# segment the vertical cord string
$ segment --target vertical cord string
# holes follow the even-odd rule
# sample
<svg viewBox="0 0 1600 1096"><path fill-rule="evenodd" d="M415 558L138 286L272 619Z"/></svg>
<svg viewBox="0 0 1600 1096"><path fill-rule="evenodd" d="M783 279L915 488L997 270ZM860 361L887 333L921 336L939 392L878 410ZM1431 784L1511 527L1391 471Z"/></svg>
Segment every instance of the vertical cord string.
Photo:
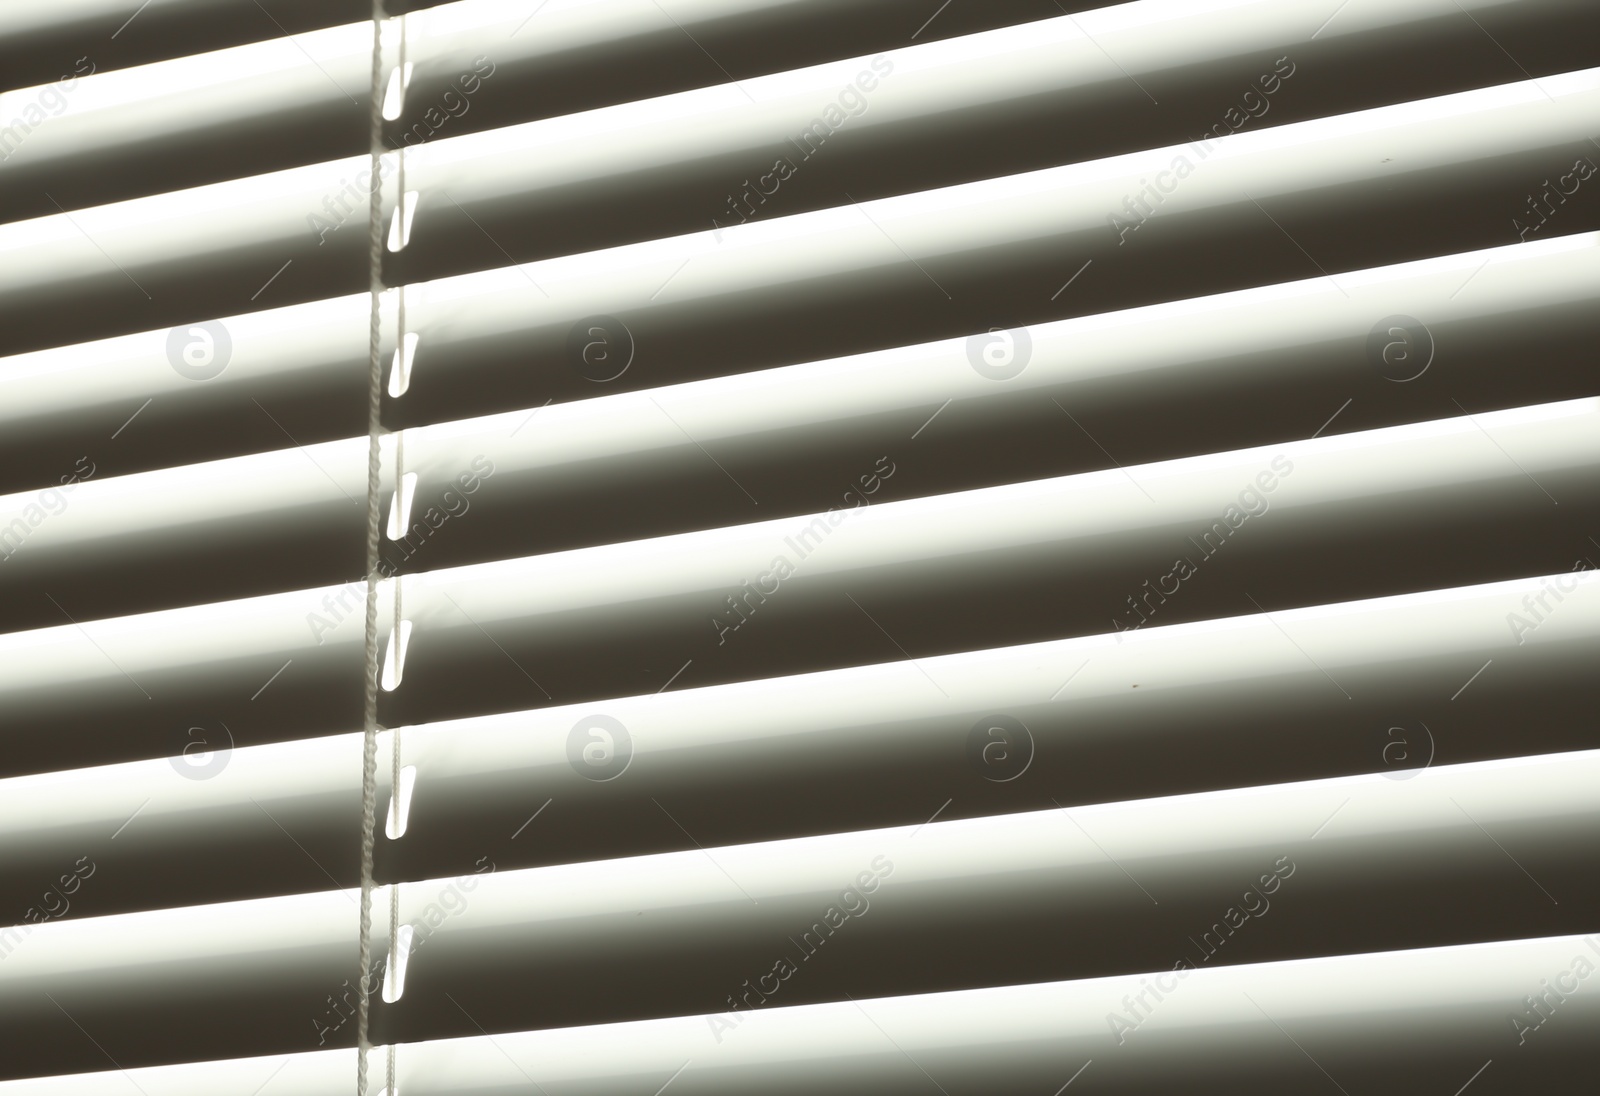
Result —
<svg viewBox="0 0 1600 1096"><path fill-rule="evenodd" d="M403 577L396 571L393 580L394 602L391 646L394 660L396 687L401 673L404 646L402 595ZM391 829L399 834L401 782L401 731L397 728L391 732ZM400 883L398 879L390 887L389 920L390 959L389 976L397 976L399 968L399 921ZM404 430L397 430L395 447L395 508L402 512L405 487ZM398 296L395 369L403 367L406 337L406 289L403 284L397 291ZM397 150L397 217L401 223L402 239L405 228L405 149L403 145ZM406 79L406 16L400 17L400 33L398 67L399 93L403 105ZM395 1064L395 1047L390 1043L386 1054L387 1094L396 1095ZM396 521L395 531L401 538L408 532Z"/></svg>
<svg viewBox="0 0 1600 1096"><path fill-rule="evenodd" d="M369 288L368 465L366 532L367 596L365 600L362 813L359 948L359 978L357 998L357 1096L367 1096L371 966L371 907L375 826L378 669L377 634L379 531L379 496L381 473L381 397L382 191L381 182L382 132L382 33L385 16L382 0L372 0L373 35L369 111L370 189L368 239Z"/></svg>

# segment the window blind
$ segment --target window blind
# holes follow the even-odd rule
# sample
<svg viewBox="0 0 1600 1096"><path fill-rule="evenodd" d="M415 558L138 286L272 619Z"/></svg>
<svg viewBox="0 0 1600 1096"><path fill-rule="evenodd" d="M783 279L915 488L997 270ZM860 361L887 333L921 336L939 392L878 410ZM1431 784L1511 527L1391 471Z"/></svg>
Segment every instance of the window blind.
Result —
<svg viewBox="0 0 1600 1096"><path fill-rule="evenodd" d="M76 1L6 14L0 43L0 712L0 1094L344 1093L358 1088L367 600L376 606L378 717L366 1090L397 1093L1020 1093L1198 1091L1523 1092L1580 1080L1600 1017L1593 659L1600 650L1600 411L1594 381L1600 13L1574 0L1236 0L1091 4L798 0L548 0L391 4L376 28L365 4ZM366 581L369 111L380 113L378 582Z"/></svg>

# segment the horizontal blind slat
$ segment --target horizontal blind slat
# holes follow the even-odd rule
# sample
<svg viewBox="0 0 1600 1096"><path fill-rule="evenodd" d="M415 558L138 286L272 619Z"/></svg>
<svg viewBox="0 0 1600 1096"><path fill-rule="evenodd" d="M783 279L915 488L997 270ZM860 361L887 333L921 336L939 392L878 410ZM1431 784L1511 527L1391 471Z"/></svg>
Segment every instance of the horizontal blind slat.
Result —
<svg viewBox="0 0 1600 1096"><path fill-rule="evenodd" d="M930 1090L930 1078L952 1096L1022 1096L1092 1075L1098 1091L1132 1095L1173 1088L1218 1095L1250 1082L1266 1090L1293 1091L1327 1083L1318 1069L1363 1092L1399 1096L1428 1076L1469 1080L1490 1061L1493 1081L1537 1085L1583 1067L1596 998L1577 992L1521 1046L1507 1017L1542 980L1574 970L1574 957L1594 958L1596 937L1574 935L1199 970L1174 980L1169 966L1120 977L748 1011L549 1031L505 1033L409 1044L399 1049L400 1083L417 1096L493 1096L535 1085L592 1096L630 1096L672 1077L673 1088L703 1096L755 1090L797 1096L817 1091L914 1096ZM117 1096L133 1081L150 1096L196 1096L277 1086L304 1096L344 1096L354 1067L353 1050L329 1051L0 1083L3 1096ZM1137 1014L1138 1029L1119 1044L1106 1021L1142 993L1150 1012ZM1157 1003L1148 986L1154 979L1170 989ZM1378 1011L1359 1007L1372 996L1386 1004Z"/></svg>
<svg viewBox="0 0 1600 1096"><path fill-rule="evenodd" d="M403 998L377 1005L375 1042L398 1042L404 1092L542 1090L503 1039L570 1091L1055 1091L1094 1065L1097 1091L1338 1088L1405 1093L1485 1084L1519 1092L1576 1075L1593 1017L1567 984L1599 905L1592 718L1599 403L1587 374L1600 211L1581 193L1533 195L1593 159L1598 11L1576 0L1354 0L1329 15L1279 0L1145 1L1073 14L1026 0L929 13L923 0L668 0L556 0L543 23L495 2L413 5L412 87L388 137L429 130L406 158L407 241L384 259L387 321L422 349L382 409L427 509L468 456L476 501L380 592L379 642L407 836L377 842L411 945ZM355 446L366 258L333 212L358 158L364 24L82 78L66 111L17 149L4 118L51 87L0 96L0 203L21 219L0 224L0 404L10 391L16 494L0 500L0 669L0 892L93 860L100 877L0 932L0 1024L11 1046L0 1093L86 1091L129 1065L168 1096L245 1078L270 1053L304 1091L347 1083L353 1026L335 1003L355 971L354 826L361 585L338 553L363 486ZM251 37L210 22L210 0L154 0L104 69ZM0 47L43 67L100 0L69 0ZM796 138L829 145L741 212L731 181ZM501 63L469 120L427 110L491 38ZM570 360L585 328L625 336L631 371L603 390ZM171 383L196 324L223 345L222 384ZM982 377L982 333L1025 341L1027 379ZM1177 953L1198 971L1153 1020L1145 996ZM1391 376L1395 332L1425 343L1428 378ZM599 726L627 772L599 781L583 743ZM821 513L836 475L859 497ZM196 17L164 46L149 39L183 12Z"/></svg>
<svg viewBox="0 0 1600 1096"><path fill-rule="evenodd" d="M522 711L402 728L402 764L417 770L403 839L378 841L376 877L382 882L464 874L485 854L503 870L879 827L922 824L935 810L946 820L1032 809L1046 795L1065 806L1376 771L1403 781L1425 766L1567 751L1588 746L1595 686L1586 670L1600 643L1600 598L1590 577L1566 574L1495 584L1076 639ZM234 749L228 724L185 727L181 756L0 782L0 891L21 891L84 855L105 866L61 915L77 917L302 891L356 883L352 832L359 816L359 734ZM613 758L584 757L597 714L623 726ZM389 769L380 766L378 808L389 810ZM659 799L684 828L663 825ZM984 752L997 739L1004 757Z"/></svg>
<svg viewBox="0 0 1600 1096"><path fill-rule="evenodd" d="M400 1000L376 1007L372 1038L380 1043L723 1011L746 979L772 971L781 956L800 969L784 986L785 1006L1162 969L1195 947L1195 967L1293 958L1306 933L1316 931L1324 956L1585 931L1600 894L1600 850L1582 839L1600 819L1593 791L1600 753L1586 752L1430 769L1409 782L1365 776L991 817L522 871L498 871L489 857L458 879L420 881L401 888L400 923L418 926ZM316 1049L318 1037L349 1043L348 1024L325 1036L311 1017L348 972L355 935L349 891L330 892L39 925L7 957L0 1007L9 1031L63 1068L90 1069L102 1060L78 1024L125 1066ZM1227 910L1246 901L1259 910L1260 924L1220 928ZM999 919L1008 931L982 948L958 946ZM72 1016L37 1007L47 992ZM527 993L533 985L561 985L560 995ZM374 951L386 955L385 930L377 930Z"/></svg>
<svg viewBox="0 0 1600 1096"><path fill-rule="evenodd" d="M383 719L391 725L610 696L667 681L694 659L679 687L920 656L1130 628L1156 610L1164 623L1568 570L1583 547L1600 488L1600 412L1591 398L1101 472L430 572L405 577L405 617L415 625L403 670L410 685L385 697ZM0 636L0 694L11 708L6 762L13 775L91 756L106 762L161 753L185 719L234 717L243 740L332 733L350 726L350 692L335 683L359 679L361 584L332 586ZM1466 540L1472 553L1440 556L1432 548ZM1158 581L1172 596L1136 607ZM1200 578L1183 582L1178 557Z"/></svg>
<svg viewBox="0 0 1600 1096"><path fill-rule="evenodd" d="M1307 259L1254 197L1286 218L1287 228L1328 272L1504 243L1516 235L1503 211L1524 205L1529 180L1587 153L1596 91L1596 69L1223 137L1152 215L1117 229L1113 215L1188 152L1184 145L889 198L854 209L829 192L822 210L669 239L707 224L672 204L625 140L613 148L577 133L556 153L530 139L541 123L437 142L408 154L407 187L419 193L411 241L386 262L386 281L399 284L656 238L652 242L567 263L578 268L646 254L655 257L632 284L608 284L607 312L643 322L666 287L673 302L789 235L805 235L721 290L743 289L751 303L719 300L719 314L748 321L773 308L771 284L827 278L834 295L870 277L880 310L891 301L945 302L937 317L921 316L923 338L986 327L1017 306L1005 303L1023 281L1034 285L1027 299L1061 273L1063 255L1139 256L1140 279L1130 284L1128 270L1086 283L1069 308L1081 313L1308 275ZM353 158L0 227L0 316L19 351L59 344L70 314L82 338L232 315L273 284L261 303L292 303L357 291L364 275L365 247L355 234L308 229L310 215L366 165ZM542 287L545 270L520 271L545 315L571 302L574 286ZM728 134L697 125L672 143L671 162ZM1229 251L1209 256L1202 282L1192 262L1162 263L1213 247L1228 236ZM1574 206L1565 220L1568 232L1599 225L1587 203ZM854 310L805 285L811 308L835 306L841 322ZM1117 249L1146 220L1173 226L1134 237L1138 251ZM1368 222L1359 237L1333 228L1353 217ZM563 345L571 324L588 312L561 316ZM598 178L644 189L632 196ZM695 187L721 186L719 169ZM1010 268L1005 279L993 277L996 258ZM1051 315L1047 299L1029 319ZM773 259L792 268L775 278ZM672 273L701 256L685 277ZM738 119L748 104L727 105ZM273 278L292 263L293 278Z"/></svg>
<svg viewBox="0 0 1600 1096"><path fill-rule="evenodd" d="M387 132L394 147L624 103L1038 19L1095 6L1085 0L1062 6L1046 0L1000 0L944 13L912 39L927 12L918 0L655 0L506 3L502 0L465 0L416 10L404 20L410 78ZM41 84L0 100L0 124L41 100L47 115L25 123L1 149L10 153L0 177L0 218L8 222L347 156L366 150L371 25L324 18L319 30L117 71L103 50L92 47L78 68L92 73L80 84L67 64L54 71L36 57L7 76L38 72ZM1548 0L1547 10L1508 29L1564 20L1565 41L1580 28ZM392 20L385 80L398 62L399 20ZM345 0L344 16L359 20L369 12ZM269 36L274 30L264 15L256 17ZM128 30L154 31L136 20Z"/></svg>
<svg viewBox="0 0 1600 1096"><path fill-rule="evenodd" d="M1014 335L1017 375L996 379L980 369L997 337L985 335L406 430L406 470L418 477L402 536L381 545L386 568L411 572L719 527L761 516L796 515L1195 455L1220 448L1292 440L1318 428L1332 434L1590 394L1594 384L1584 353L1595 337L1600 258L1592 236L1552 240L1309 281L1034 326ZM70 588L74 618L97 618L334 582L359 569L366 440L308 445L294 449L122 478L97 445L76 464L58 449L66 475L93 474L65 489L60 513L30 525L39 489L0 498L0 596L15 597L16 621L55 622L59 611L33 591ZM19 418L61 423L91 379L113 372L89 366L95 352L82 346L73 383L51 371L0 382ZM1399 384L1374 355L1372 332L1397 314L1426 360ZM207 416L233 402L285 441L273 414L250 392L280 376L245 373L231 390L205 387ZM466 330L437 345L428 331L429 367L450 368L447 347L472 340ZM239 355L295 345L302 336L267 333ZM1175 397L1153 405L1146 396L1158 384ZM393 509L393 478L385 481L385 520ZM1276 407L1270 418L1256 413L1260 400ZM278 392L273 404L311 396ZM161 361L150 366L187 385ZM297 368L282 381L313 380ZM26 538L7 531L21 519Z"/></svg>

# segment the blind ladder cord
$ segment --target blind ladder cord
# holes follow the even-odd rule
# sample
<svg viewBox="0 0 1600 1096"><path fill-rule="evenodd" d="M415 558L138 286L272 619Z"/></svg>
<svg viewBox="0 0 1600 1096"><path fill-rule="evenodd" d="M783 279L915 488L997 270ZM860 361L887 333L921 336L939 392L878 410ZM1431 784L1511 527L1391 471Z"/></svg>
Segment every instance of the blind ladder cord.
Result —
<svg viewBox="0 0 1600 1096"><path fill-rule="evenodd" d="M385 17L383 0L372 0L372 46L369 112L370 189L368 227L369 296L368 463L366 541L367 595L365 601L362 814L359 919L359 980L357 990L357 1096L367 1095L370 1037L371 911L375 826L378 668L377 641L377 612L379 528L379 496L381 473L381 398L382 192L381 180L382 134L382 34Z"/></svg>

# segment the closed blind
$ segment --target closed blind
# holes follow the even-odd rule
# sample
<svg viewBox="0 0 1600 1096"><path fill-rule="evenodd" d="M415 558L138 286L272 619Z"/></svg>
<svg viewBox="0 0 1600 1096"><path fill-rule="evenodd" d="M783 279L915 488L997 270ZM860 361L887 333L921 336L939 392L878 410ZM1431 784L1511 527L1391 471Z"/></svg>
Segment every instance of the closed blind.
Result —
<svg viewBox="0 0 1600 1096"><path fill-rule="evenodd" d="M356 1091L365 1019L365 1089L392 1095L790 1093L1506 1092L1575 1089L1600 1026L1600 745L1593 718L1600 625L1600 405L1593 357L1600 295L1600 11L1577 0L1142 0L1114 7L1008 0L483 0L392 4L375 27L366 3L75 0L0 14L0 900L0 1096L324 1096ZM378 276L378 581L367 581L369 278ZM376 821L363 819L367 666L377 674ZM368 159L375 37L382 157ZM374 885L363 1019L361 893Z"/></svg>

